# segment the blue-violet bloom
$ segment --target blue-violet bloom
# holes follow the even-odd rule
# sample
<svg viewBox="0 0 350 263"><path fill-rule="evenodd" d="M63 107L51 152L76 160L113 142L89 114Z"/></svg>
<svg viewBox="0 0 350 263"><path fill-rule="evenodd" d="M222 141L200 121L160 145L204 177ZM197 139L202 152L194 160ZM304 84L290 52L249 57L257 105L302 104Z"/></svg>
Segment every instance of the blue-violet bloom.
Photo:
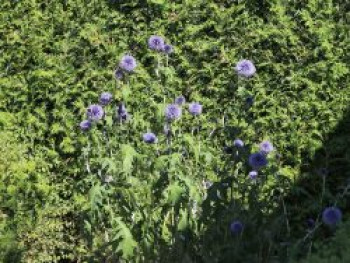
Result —
<svg viewBox="0 0 350 263"><path fill-rule="evenodd" d="M254 180L257 179L258 173L257 171L253 171L249 172L249 175L248 175L250 179Z"/></svg>
<svg viewBox="0 0 350 263"><path fill-rule="evenodd" d="M115 79L120 80L122 79L124 75L122 69L118 68L114 71L114 75Z"/></svg>
<svg viewBox="0 0 350 263"><path fill-rule="evenodd" d="M118 114L117 117L119 120L120 121L126 121L128 117L129 116L127 111L123 103L120 103L118 107L117 114Z"/></svg>
<svg viewBox="0 0 350 263"><path fill-rule="evenodd" d="M135 58L133 56L129 55L124 55L121 60L119 64L120 68L128 72L133 72L137 65Z"/></svg>
<svg viewBox="0 0 350 263"><path fill-rule="evenodd" d="M232 234L236 235L241 233L243 230L243 225L240 221L236 220L237 221L233 221L230 226L230 230Z"/></svg>
<svg viewBox="0 0 350 263"><path fill-rule="evenodd" d="M254 102L254 98L252 96L248 96L246 99L246 102L248 106L252 106Z"/></svg>
<svg viewBox="0 0 350 263"><path fill-rule="evenodd" d="M174 120L180 118L182 111L180 107L176 104L170 104L166 107L165 111L165 115L168 120Z"/></svg>
<svg viewBox="0 0 350 263"><path fill-rule="evenodd" d="M313 229L315 226L315 220L311 218L308 218L306 221L307 228L309 229Z"/></svg>
<svg viewBox="0 0 350 263"><path fill-rule="evenodd" d="M180 96L175 99L175 104L182 105L186 102L186 101L185 97L181 95L182 96Z"/></svg>
<svg viewBox="0 0 350 263"><path fill-rule="evenodd" d="M190 103L189 106L189 111L192 115L197 116L195 115L200 115L202 112L202 105L198 103L194 102L196 103Z"/></svg>
<svg viewBox="0 0 350 263"><path fill-rule="evenodd" d="M149 48L157 51L162 51L164 48L164 39L162 37L158 36L151 36L148 41L148 44Z"/></svg>
<svg viewBox="0 0 350 263"><path fill-rule="evenodd" d="M97 121L103 118L104 116L104 112L103 108L99 105L90 105L87 110L87 115L88 119L95 121Z"/></svg>
<svg viewBox="0 0 350 263"><path fill-rule="evenodd" d="M244 147L244 142L243 141L239 139L235 139L233 143L235 147L241 148Z"/></svg>
<svg viewBox="0 0 350 263"><path fill-rule="evenodd" d="M252 168L256 170L265 166L269 163L268 162L265 155L263 153L257 152L259 153L254 153L249 156L249 164Z"/></svg>
<svg viewBox="0 0 350 263"><path fill-rule="evenodd" d="M342 217L342 213L340 209L336 207L329 207L325 208L322 214L322 221L327 225L331 226L335 225L341 221Z"/></svg>
<svg viewBox="0 0 350 263"><path fill-rule="evenodd" d="M81 130L83 131L87 131L91 128L92 124L90 120L85 120L81 122L80 125L79 124Z"/></svg>
<svg viewBox="0 0 350 263"><path fill-rule="evenodd" d="M239 61L236 66L235 69L238 74L245 77L250 77L254 75L256 71L256 69L253 63L249 60L244 59L240 61Z"/></svg>
<svg viewBox="0 0 350 263"><path fill-rule="evenodd" d="M173 53L173 46L168 44L165 44L163 50L164 53L169 55L169 54Z"/></svg>
<svg viewBox="0 0 350 263"><path fill-rule="evenodd" d="M143 136L144 143L145 142L151 144L153 144L157 142L157 138L155 134L151 132L147 132L149 133L145 133Z"/></svg>
<svg viewBox="0 0 350 263"><path fill-rule="evenodd" d="M261 152L265 154L267 154L273 151L274 149L274 148L271 142L267 141L263 141L260 145L259 147Z"/></svg>
<svg viewBox="0 0 350 263"><path fill-rule="evenodd" d="M103 92L100 96L100 104L102 105L106 105L111 101L113 96L112 95L111 93L107 92Z"/></svg>

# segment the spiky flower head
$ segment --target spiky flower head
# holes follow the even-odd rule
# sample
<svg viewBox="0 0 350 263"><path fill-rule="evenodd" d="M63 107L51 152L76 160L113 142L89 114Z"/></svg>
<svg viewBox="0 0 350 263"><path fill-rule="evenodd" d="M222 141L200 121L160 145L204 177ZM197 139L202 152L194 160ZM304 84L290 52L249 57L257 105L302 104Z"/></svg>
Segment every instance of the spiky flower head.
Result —
<svg viewBox="0 0 350 263"><path fill-rule="evenodd" d="M258 153L254 153L249 156L249 164L252 168L256 170L261 168L267 165L268 163L268 162L265 155L263 153L259 152Z"/></svg>
<svg viewBox="0 0 350 263"><path fill-rule="evenodd" d="M151 36L148 40L148 44L149 48L157 51L163 51L164 47L164 39L162 37L153 35L154 36Z"/></svg>
<svg viewBox="0 0 350 263"><path fill-rule="evenodd" d="M165 115L168 120L173 120L177 119L181 117L182 111L180 107L176 104L169 104L165 109Z"/></svg>
<svg viewBox="0 0 350 263"><path fill-rule="evenodd" d="M233 143L235 147L241 148L244 147L244 142L240 139L235 139Z"/></svg>
<svg viewBox="0 0 350 263"><path fill-rule="evenodd" d="M259 149L260 147L260 152L264 153L262 154L267 154L273 151L274 149L274 148L271 142L267 141L264 141L260 144Z"/></svg>
<svg viewBox="0 0 350 263"><path fill-rule="evenodd" d="M202 105L196 102L192 103L190 103L189 106L189 111L192 115L197 116L195 115L200 115L202 112Z"/></svg>
<svg viewBox="0 0 350 263"><path fill-rule="evenodd" d="M151 132L147 132L149 133L145 133L143 136L143 138L144 142L145 142L149 144L153 144L157 142L157 138L155 134Z"/></svg>
<svg viewBox="0 0 350 263"><path fill-rule="evenodd" d="M112 95L111 93L107 92L103 92L100 96L100 104L102 105L106 105L111 101L113 96Z"/></svg>
<svg viewBox="0 0 350 263"><path fill-rule="evenodd" d="M237 220L236 220L232 222L230 226L230 230L232 234L236 235L240 234L243 230L243 225L241 221Z"/></svg>
<svg viewBox="0 0 350 263"><path fill-rule="evenodd" d="M133 72L137 65L135 58L133 56L129 55L124 55L121 59L120 63L119 64L120 68L128 72Z"/></svg>
<svg viewBox="0 0 350 263"><path fill-rule="evenodd" d="M326 225L333 226L337 224L341 221L342 217L342 213L340 209L336 207L329 207L325 208L322 214L322 220Z"/></svg>
<svg viewBox="0 0 350 263"><path fill-rule="evenodd" d="M311 229L315 227L315 220L311 218L308 218L306 221L307 228Z"/></svg>
<svg viewBox="0 0 350 263"><path fill-rule="evenodd" d="M257 171L253 171L249 172L249 175L248 175L250 179L254 180L257 179L258 173Z"/></svg>
<svg viewBox="0 0 350 263"><path fill-rule="evenodd" d="M81 130L83 131L87 131L91 128L92 124L90 120L86 120L82 121L79 125Z"/></svg>
<svg viewBox="0 0 350 263"><path fill-rule="evenodd" d="M122 103L120 103L118 107L117 113L117 117L119 121L125 121L127 120L129 116L124 104Z"/></svg>
<svg viewBox="0 0 350 263"><path fill-rule="evenodd" d="M256 69L252 61L244 59L242 60L240 60L236 65L235 69L238 74L245 77L249 77L253 76L256 72Z"/></svg>
<svg viewBox="0 0 350 263"><path fill-rule="evenodd" d="M116 80L121 80L123 78L124 74L121 68L118 67L114 72L114 76Z"/></svg>
<svg viewBox="0 0 350 263"><path fill-rule="evenodd" d="M103 118L104 116L104 112L103 108L99 105L92 104L94 105L90 105L87 110L87 115L88 119L93 121L97 121Z"/></svg>
<svg viewBox="0 0 350 263"><path fill-rule="evenodd" d="M248 96L246 99L246 103L248 106L252 106L254 102L254 98L252 96Z"/></svg>
<svg viewBox="0 0 350 263"><path fill-rule="evenodd" d="M168 44L165 44L163 50L164 53L169 55L169 54L173 53L174 50L172 45Z"/></svg>
<svg viewBox="0 0 350 263"><path fill-rule="evenodd" d="M178 97L175 99L175 104L182 105L186 102L186 100L184 96L182 95Z"/></svg>

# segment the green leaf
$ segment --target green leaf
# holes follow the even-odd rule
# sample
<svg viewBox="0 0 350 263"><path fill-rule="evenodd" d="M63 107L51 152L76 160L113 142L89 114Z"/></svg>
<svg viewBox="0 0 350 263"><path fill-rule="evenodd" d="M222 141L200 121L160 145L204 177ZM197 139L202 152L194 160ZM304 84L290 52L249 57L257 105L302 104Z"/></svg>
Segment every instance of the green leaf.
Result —
<svg viewBox="0 0 350 263"><path fill-rule="evenodd" d="M130 175L132 171L134 158L136 157L137 153L133 147L129 145L125 144L124 143L121 147L122 161L122 172L126 175Z"/></svg>
<svg viewBox="0 0 350 263"><path fill-rule="evenodd" d="M112 223L114 237L113 241L116 252L121 252L124 259L130 259L134 254L137 247L137 243L134 239L132 235L130 230L124 222L123 222L121 217L120 217L113 218Z"/></svg>
<svg viewBox="0 0 350 263"><path fill-rule="evenodd" d="M179 201L182 196L182 194L186 191L184 191L183 187L181 187L178 183L174 183L174 184L169 185L166 190L167 200L168 203L175 204Z"/></svg>

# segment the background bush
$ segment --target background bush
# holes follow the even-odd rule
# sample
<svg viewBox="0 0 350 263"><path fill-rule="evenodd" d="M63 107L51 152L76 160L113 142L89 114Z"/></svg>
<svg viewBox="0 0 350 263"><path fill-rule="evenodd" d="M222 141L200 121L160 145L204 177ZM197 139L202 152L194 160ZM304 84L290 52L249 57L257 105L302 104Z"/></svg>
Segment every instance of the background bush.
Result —
<svg viewBox="0 0 350 263"><path fill-rule="evenodd" d="M60 259L97 262L127 259L131 261L169 261L228 262L233 257L239 262L274 262L290 256L289 244L298 241L305 233L304 221L310 216L316 217L324 206L332 204L339 197L340 187L347 185L347 137L338 138L332 146L333 154L326 155L326 161L316 161L326 145L341 119L347 120L346 110L349 104L349 15L345 1L246 1L142 1L53 1L23 0L1 2L0 53L0 109L13 119L11 132L3 131L5 158L0 164L4 171L12 171L0 187L4 194L6 219L4 229L17 251L23 249L23 262L52 262ZM265 190L254 192L260 198L247 197L233 210L231 192L239 199L247 193L245 176L248 172L244 159L232 166L232 157L222 150L238 137L246 141L246 155L264 139L269 139L276 147L279 159L266 171L266 175L280 175L281 180L269 180ZM204 106L204 113L195 125L201 126L199 136L190 136L194 121L187 116L174 129L183 129L184 136L174 141L174 154L156 157L153 149L141 142L141 135L149 129L161 134L163 127L163 107L181 93L189 101L199 101ZM88 174L85 168L89 139L93 147L104 135L96 128L90 137L79 130L78 124L85 116L86 106L98 102L98 95L104 91L113 92L115 104L123 100L133 120L121 127L106 123L114 155L102 150L89 153L92 173ZM169 67L161 67L159 79L154 71L158 55L147 49L148 36L163 35L176 49L169 59ZM128 53L136 57L138 66L129 83L115 81L112 74L122 55ZM341 169L332 169L326 193L320 200L321 178L313 180L314 187L297 183L305 177L311 178L319 168L329 168L340 159L344 161ZM242 57L253 60L257 68L257 75L249 81L239 79L232 68ZM228 224L237 216L243 217L247 225L243 240L228 237ZM280 214L282 201L286 203L292 229L286 230L284 213ZM215 182L205 198L202 180ZM186 218L194 206L194 200L198 203L199 214ZM180 154L183 146L190 152L185 165ZM111 173L115 183L105 184L103 178ZM254 97L253 106L247 107L247 96ZM344 211L349 208L345 198L340 204ZM319 238L329 234L325 231L318 232ZM156 162L148 168L147 160ZM224 197L217 201L217 191ZM210 131L215 131L214 136L207 138ZM108 108L110 117L114 109Z"/></svg>

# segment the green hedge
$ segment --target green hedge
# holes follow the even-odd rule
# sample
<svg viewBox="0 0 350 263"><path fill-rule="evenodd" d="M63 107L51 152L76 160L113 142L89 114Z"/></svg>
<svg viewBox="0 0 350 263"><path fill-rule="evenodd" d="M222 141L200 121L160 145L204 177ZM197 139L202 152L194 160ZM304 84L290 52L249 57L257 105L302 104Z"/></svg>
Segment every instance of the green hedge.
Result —
<svg viewBox="0 0 350 263"><path fill-rule="evenodd" d="M28 241L24 258L36 262L52 262L62 255L79 260L120 257L129 251L133 260L141 260L172 257L176 254L167 241L170 231L165 225L159 243L135 245L133 238L142 239L146 233L152 235L164 220L164 214L160 214L134 225L130 223L131 211L152 211L155 205L148 199L159 173L151 175L141 170L145 156L152 156L152 151L141 143L141 136L148 128L161 133L163 125L162 113L164 102L169 103L178 95L183 94L190 101L200 101L204 107L204 115L201 120L201 153L189 136L186 145L204 166L198 172L194 159L186 163L188 170L182 169L181 159L158 160L157 172L166 160L182 173L184 182L190 177L195 188L189 188L187 206L195 199L203 178L218 182L222 179L215 170L226 161L222 148L238 137L245 141L249 151L265 138L271 140L281 156L279 166L274 167L289 182L284 191L288 191L300 170L310 166L316 151L328 140L328 136L342 118L350 102L349 45L349 15L346 11L346 1L205 1L165 1L159 0L137 1L52 1L24 0L20 1L3 1L0 5L0 69L0 110L14 114L16 120L15 145L25 143L25 149L13 147L16 158L26 152L28 157L23 165L15 161L16 173L11 182L0 186L1 191L12 191L9 196L20 193L20 200L26 200L25 207L37 213L33 221L43 223L25 231ZM89 137L78 129L78 124L84 118L87 105L98 102L98 95L104 91L113 92L115 101L123 100L134 121L118 130L111 125L108 132L114 136L113 146L122 152L108 168L129 176L116 178L129 186L121 190L127 201L132 203L128 209L116 211L115 226L109 225L94 214L94 201L104 203L99 199L100 193L114 194L115 187L109 193L96 177L88 177L84 169L84 156ZM195 236L187 245L178 249L187 257L204 261L232 255L220 243L232 214L223 217L222 228L209 229L227 208L226 202L215 211L209 211L203 222L208 229L207 234L190 233ZM162 67L159 80L153 70L159 56L147 49L147 38L155 34L163 35L176 49L169 59L169 67ZM265 233L262 224L258 233L269 236L260 240L250 232L251 243L234 254L237 260L253 262L259 258L271 259L271 254L259 255L251 250L259 245L262 251L270 250L265 243L267 239L276 245L284 230L272 238ZM121 56L128 52L136 57L139 66L128 83L118 88L112 74ZM257 67L257 75L249 81L239 79L233 69L240 58L252 59ZM130 243L119 243L116 255L104 247L104 233L110 231ZM165 194L159 193L160 202L171 201L183 188L175 183ZM56 223L43 240L38 241L35 236L44 232L52 220ZM185 117L181 124L190 132L193 120ZM99 157L92 154L93 173L97 172ZM246 106L247 96L254 96L254 104L249 110ZM308 215L308 207L300 210L300 220ZM211 130L217 130L212 140L204 140ZM246 167L228 173L246 174ZM132 253L128 246L137 247L137 253ZM9 147L5 147L6 156L10 156ZM89 227L95 219L96 229ZM298 229L293 235L298 236L302 230ZM266 192L274 188L273 181ZM333 202L333 196L328 196L328 202ZM190 227L196 228L195 219ZM19 221L23 215L16 213ZM5 133L4 138L13 137Z"/></svg>

